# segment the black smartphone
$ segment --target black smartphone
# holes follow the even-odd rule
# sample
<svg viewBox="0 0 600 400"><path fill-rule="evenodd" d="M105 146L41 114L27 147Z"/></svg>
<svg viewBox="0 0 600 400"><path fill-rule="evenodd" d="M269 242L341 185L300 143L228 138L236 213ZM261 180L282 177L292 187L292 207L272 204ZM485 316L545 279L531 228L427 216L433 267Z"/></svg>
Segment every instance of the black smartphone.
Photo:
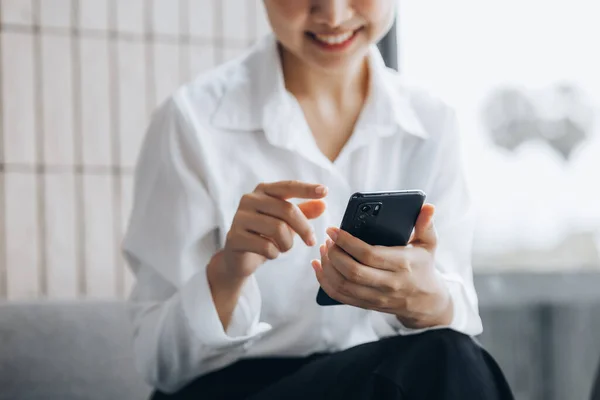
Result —
<svg viewBox="0 0 600 400"><path fill-rule="evenodd" d="M340 228L367 243L371 245L388 246L406 246L409 240L426 197L425 192L418 190L402 190L398 191L372 192L359 192L352 195L348 203ZM317 295L317 303L323 306L343 304L328 296L324 289L320 288Z"/></svg>

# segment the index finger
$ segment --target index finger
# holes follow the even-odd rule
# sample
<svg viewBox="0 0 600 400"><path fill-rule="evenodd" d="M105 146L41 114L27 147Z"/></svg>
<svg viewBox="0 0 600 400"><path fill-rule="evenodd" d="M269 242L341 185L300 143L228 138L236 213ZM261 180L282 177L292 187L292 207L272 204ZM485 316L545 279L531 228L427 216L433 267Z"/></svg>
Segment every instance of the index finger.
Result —
<svg viewBox="0 0 600 400"><path fill-rule="evenodd" d="M347 232L343 230L335 228L328 228L327 233L335 244L351 256L361 264L374 268L392 271L396 269L393 265L394 258L394 254L390 254L389 248L378 246L372 246Z"/></svg>
<svg viewBox="0 0 600 400"><path fill-rule="evenodd" d="M310 199L320 199L326 196L328 188L320 184L313 184L295 180L289 180L287 181L282 181L271 183L262 183L258 185L257 190L261 191L270 196L285 200L293 198Z"/></svg>

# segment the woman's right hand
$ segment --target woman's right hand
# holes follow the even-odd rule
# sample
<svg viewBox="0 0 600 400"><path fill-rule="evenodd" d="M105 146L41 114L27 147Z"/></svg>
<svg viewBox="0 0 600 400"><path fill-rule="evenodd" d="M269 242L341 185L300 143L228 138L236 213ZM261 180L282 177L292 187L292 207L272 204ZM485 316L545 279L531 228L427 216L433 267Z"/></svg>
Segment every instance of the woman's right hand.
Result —
<svg viewBox="0 0 600 400"><path fill-rule="evenodd" d="M248 277L261 265L267 260L271 260L288 251L292 248L295 233L299 235L308 246L314 246L316 242L313 230L308 220L316 218L324 212L325 204L323 200L327 193L327 188L322 185L305 183L298 181L282 181L280 182L259 184L254 191L243 196L228 233L222 255L227 275L235 279L242 279ZM296 205L286 200L293 198L309 199L309 201Z"/></svg>

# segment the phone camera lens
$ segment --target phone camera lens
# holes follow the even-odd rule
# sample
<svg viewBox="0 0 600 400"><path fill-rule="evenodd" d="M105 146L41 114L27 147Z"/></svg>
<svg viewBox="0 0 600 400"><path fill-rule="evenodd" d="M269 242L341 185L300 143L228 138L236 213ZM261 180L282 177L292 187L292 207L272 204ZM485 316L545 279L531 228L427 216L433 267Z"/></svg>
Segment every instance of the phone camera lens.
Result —
<svg viewBox="0 0 600 400"><path fill-rule="evenodd" d="M359 217L360 220L363 220L367 217L366 216L365 214L361 214Z"/></svg>
<svg viewBox="0 0 600 400"><path fill-rule="evenodd" d="M366 205L362 206L361 210L362 212L366 212L370 211L371 207L369 205Z"/></svg>

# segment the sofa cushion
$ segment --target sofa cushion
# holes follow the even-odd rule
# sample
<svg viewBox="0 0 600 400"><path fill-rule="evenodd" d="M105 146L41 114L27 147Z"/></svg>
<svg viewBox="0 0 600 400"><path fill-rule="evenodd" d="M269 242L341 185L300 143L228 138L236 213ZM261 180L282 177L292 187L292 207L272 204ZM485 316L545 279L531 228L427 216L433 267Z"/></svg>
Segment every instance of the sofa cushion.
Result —
<svg viewBox="0 0 600 400"><path fill-rule="evenodd" d="M132 327L126 316L124 305L118 302L42 302L38 303L0 303L0 399L52 400L87 399L146 399L151 391L135 370L132 351L131 335Z"/></svg>

